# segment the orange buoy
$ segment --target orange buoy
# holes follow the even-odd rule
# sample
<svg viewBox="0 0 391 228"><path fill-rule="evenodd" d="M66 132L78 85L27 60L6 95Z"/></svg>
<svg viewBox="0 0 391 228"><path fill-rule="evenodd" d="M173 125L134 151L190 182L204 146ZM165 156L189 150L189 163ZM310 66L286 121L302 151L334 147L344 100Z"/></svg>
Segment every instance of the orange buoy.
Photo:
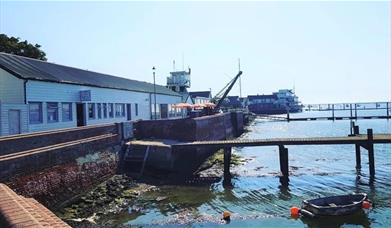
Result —
<svg viewBox="0 0 391 228"><path fill-rule="evenodd" d="M223 214L223 219L226 220L230 220L231 213L228 211L224 211Z"/></svg>
<svg viewBox="0 0 391 228"><path fill-rule="evenodd" d="M362 208L367 209L371 208L371 203L368 201L363 201L362 204Z"/></svg>
<svg viewBox="0 0 391 228"><path fill-rule="evenodd" d="M291 216L292 217L298 217L300 212L300 209L297 207L292 207L290 208Z"/></svg>

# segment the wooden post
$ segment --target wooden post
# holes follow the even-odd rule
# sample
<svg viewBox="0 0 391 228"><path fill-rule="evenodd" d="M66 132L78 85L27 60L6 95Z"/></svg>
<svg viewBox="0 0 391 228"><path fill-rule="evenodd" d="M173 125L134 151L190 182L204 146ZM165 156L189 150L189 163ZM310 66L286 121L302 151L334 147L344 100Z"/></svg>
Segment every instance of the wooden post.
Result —
<svg viewBox="0 0 391 228"><path fill-rule="evenodd" d="M356 168L357 170L361 169L361 157L360 146L359 144L355 144L356 161ZM354 133L354 135L358 135L359 133L359 126L354 125L353 127Z"/></svg>
<svg viewBox="0 0 391 228"><path fill-rule="evenodd" d="M290 120L290 116L289 109L287 109L287 119L288 123Z"/></svg>
<svg viewBox="0 0 391 228"><path fill-rule="evenodd" d="M373 177L375 174L375 168L374 153L373 136L373 130L371 129L367 129L367 135L368 139L367 146L368 153L369 169L370 176Z"/></svg>
<svg viewBox="0 0 391 228"><path fill-rule="evenodd" d="M350 103L350 119L352 119L353 115L352 103L351 105Z"/></svg>
<svg viewBox="0 0 391 228"><path fill-rule="evenodd" d="M289 172L288 155L288 149L286 148L282 145L280 145L279 148L279 152L280 168L282 175L282 176L287 178L289 176Z"/></svg>
<svg viewBox="0 0 391 228"><path fill-rule="evenodd" d="M334 117L334 104L332 104L332 116L333 122L335 120Z"/></svg>
<svg viewBox="0 0 391 228"><path fill-rule="evenodd" d="M224 176L223 185L226 186L230 186L232 185L231 180L230 166L231 160L231 152L232 148L224 148Z"/></svg>

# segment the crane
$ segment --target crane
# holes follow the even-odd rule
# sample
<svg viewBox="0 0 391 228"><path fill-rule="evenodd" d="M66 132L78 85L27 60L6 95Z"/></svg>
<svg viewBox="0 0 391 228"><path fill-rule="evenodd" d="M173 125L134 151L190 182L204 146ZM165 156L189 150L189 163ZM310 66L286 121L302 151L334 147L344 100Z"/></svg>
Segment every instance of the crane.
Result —
<svg viewBox="0 0 391 228"><path fill-rule="evenodd" d="M238 79L239 79L243 72L241 71L239 71L237 75L222 88L211 100L212 103L216 104L214 111L217 112L220 108L222 103L227 96L230 91Z"/></svg>

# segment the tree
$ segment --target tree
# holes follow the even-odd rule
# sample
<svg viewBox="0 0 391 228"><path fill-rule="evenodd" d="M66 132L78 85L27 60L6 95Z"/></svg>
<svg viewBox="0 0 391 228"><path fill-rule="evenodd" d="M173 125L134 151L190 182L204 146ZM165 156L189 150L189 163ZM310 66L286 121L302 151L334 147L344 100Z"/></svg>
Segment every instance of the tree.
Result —
<svg viewBox="0 0 391 228"><path fill-rule="evenodd" d="M40 49L42 45L36 44L34 45L30 43L29 44L27 40L23 41L20 41L20 38L13 37L9 37L5 34L0 34L0 52L3 52L18 55L37 59L45 61L47 60L46 55L46 53Z"/></svg>

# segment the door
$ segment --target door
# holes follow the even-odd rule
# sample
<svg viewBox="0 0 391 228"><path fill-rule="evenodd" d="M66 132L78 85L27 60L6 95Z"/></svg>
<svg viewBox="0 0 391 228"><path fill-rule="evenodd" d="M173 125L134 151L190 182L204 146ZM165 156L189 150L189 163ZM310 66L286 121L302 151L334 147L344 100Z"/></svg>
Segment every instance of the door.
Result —
<svg viewBox="0 0 391 228"><path fill-rule="evenodd" d="M11 135L15 134L19 134L21 133L20 118L20 110L9 110L9 134Z"/></svg>
<svg viewBox="0 0 391 228"><path fill-rule="evenodd" d="M161 118L164 119L168 118L168 104L162 104L160 105L161 111Z"/></svg>
<svg viewBox="0 0 391 228"><path fill-rule="evenodd" d="M130 121L131 119L131 104L127 104L127 120Z"/></svg>
<svg viewBox="0 0 391 228"><path fill-rule="evenodd" d="M84 126L86 125L85 108L84 109L85 104L81 103L77 103L76 105L77 117L77 126Z"/></svg>

